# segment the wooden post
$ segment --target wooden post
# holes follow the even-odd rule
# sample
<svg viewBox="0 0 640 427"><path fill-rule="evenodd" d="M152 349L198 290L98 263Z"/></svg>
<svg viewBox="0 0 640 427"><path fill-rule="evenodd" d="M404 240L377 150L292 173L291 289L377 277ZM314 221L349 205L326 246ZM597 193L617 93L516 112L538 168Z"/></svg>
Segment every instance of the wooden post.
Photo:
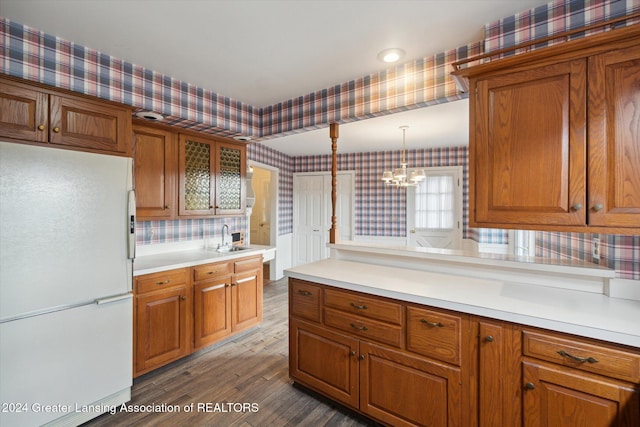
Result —
<svg viewBox="0 0 640 427"><path fill-rule="evenodd" d="M338 128L338 123L330 123L330 136L332 143L332 168L331 172L332 180L332 189L331 194L332 208L331 227L329 231L329 243L336 243L338 239L337 219L336 215L337 183L337 152Z"/></svg>

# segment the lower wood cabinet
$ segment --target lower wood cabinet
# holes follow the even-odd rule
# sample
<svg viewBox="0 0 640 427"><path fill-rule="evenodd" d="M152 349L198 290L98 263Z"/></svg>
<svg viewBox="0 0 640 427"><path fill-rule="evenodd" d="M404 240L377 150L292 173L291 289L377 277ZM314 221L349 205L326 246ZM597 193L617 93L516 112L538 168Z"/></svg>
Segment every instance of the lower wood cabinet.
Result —
<svg viewBox="0 0 640 427"><path fill-rule="evenodd" d="M290 374L292 378L344 404L354 407L358 406L359 398L358 371L359 341L354 338L330 331L325 328L294 318L290 318Z"/></svg>
<svg viewBox="0 0 640 427"><path fill-rule="evenodd" d="M396 426L423 426L624 427L640 427L640 349L524 326L518 324L374 296L290 278L289 294L290 348L290 375L293 380L385 425ZM398 327L402 338L398 340L388 338L396 335Z"/></svg>
<svg viewBox="0 0 640 427"><path fill-rule="evenodd" d="M136 278L135 289L134 320L134 372L136 376L154 369L189 354L191 348L190 337L191 290L188 280L188 269L180 269L168 272L156 273Z"/></svg>
<svg viewBox="0 0 640 427"><path fill-rule="evenodd" d="M361 412L387 424L397 426L462 426L463 406L461 373L459 369L425 358L415 356L368 342L361 342L359 350L360 397L359 408Z"/></svg>
<svg viewBox="0 0 640 427"><path fill-rule="evenodd" d="M548 364L543 362L524 360L523 367L524 396L523 401L523 426L528 427L541 427L584 426L595 427L640 426L640 394L637 386L616 380Z"/></svg>
<svg viewBox="0 0 640 427"><path fill-rule="evenodd" d="M262 255L209 264L135 277L134 296L134 378L221 340L235 333L256 325L262 321Z"/></svg>
<svg viewBox="0 0 640 427"><path fill-rule="evenodd" d="M290 278L290 376L296 381L382 423L397 426L466 426L470 417L469 396L464 390L463 372L467 369L467 358L461 354L463 346L461 338L468 320L435 311L408 313L400 302L326 287ZM432 345L440 340L450 343L456 354L445 351L431 358L407 349L410 341L418 349L433 350ZM412 332L405 346L405 339L411 318L418 324L411 327ZM449 363L453 359L457 365Z"/></svg>

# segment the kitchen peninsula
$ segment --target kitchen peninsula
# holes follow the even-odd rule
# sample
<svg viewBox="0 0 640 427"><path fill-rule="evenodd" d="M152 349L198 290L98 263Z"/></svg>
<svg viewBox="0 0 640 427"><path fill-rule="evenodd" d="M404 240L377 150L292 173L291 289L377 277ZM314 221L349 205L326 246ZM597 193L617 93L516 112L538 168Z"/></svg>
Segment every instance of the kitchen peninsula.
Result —
<svg viewBox="0 0 640 427"><path fill-rule="evenodd" d="M561 422L569 405L584 407L589 420L590 425L638 425L640 418L640 300L609 297L614 271L587 263L544 263L539 260L486 255L479 257L453 251L363 245L357 242L330 243L332 258L288 269L290 292L290 374L293 380L379 421L395 425L421 425L434 418L448 425L515 425L520 418L527 422L544 418Z"/></svg>

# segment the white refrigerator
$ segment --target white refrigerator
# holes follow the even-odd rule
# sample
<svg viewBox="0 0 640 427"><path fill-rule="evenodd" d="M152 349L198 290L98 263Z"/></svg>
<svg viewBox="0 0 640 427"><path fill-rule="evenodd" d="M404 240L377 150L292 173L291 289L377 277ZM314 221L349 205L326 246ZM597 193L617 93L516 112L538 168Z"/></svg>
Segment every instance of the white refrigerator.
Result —
<svg viewBox="0 0 640 427"><path fill-rule="evenodd" d="M132 379L132 264L135 247L135 202L132 189L132 159L128 158L4 142L0 142L0 406L0 426L78 425L130 400Z"/></svg>

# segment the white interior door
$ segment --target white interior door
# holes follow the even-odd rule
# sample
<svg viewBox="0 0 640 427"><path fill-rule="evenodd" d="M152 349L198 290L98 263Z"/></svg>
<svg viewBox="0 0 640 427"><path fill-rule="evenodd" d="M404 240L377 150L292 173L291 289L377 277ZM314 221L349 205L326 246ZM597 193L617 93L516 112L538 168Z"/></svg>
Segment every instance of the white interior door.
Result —
<svg viewBox="0 0 640 427"><path fill-rule="evenodd" d="M327 247L329 232L331 225L331 177L329 173L294 174L294 255L293 266L321 260L328 257L329 251ZM351 240L353 236L354 188L355 175L352 171L338 172L337 181L336 213L338 224L338 236L340 240Z"/></svg>
<svg viewBox="0 0 640 427"><path fill-rule="evenodd" d="M437 167L424 169L426 178L416 186L407 188L407 237L409 246L433 248L460 249L462 242L462 167L457 166L453 167Z"/></svg>
<svg viewBox="0 0 640 427"><path fill-rule="evenodd" d="M326 257L326 245L328 232L326 231L324 181L322 175L303 175L294 177L294 265L299 265L319 260Z"/></svg>

